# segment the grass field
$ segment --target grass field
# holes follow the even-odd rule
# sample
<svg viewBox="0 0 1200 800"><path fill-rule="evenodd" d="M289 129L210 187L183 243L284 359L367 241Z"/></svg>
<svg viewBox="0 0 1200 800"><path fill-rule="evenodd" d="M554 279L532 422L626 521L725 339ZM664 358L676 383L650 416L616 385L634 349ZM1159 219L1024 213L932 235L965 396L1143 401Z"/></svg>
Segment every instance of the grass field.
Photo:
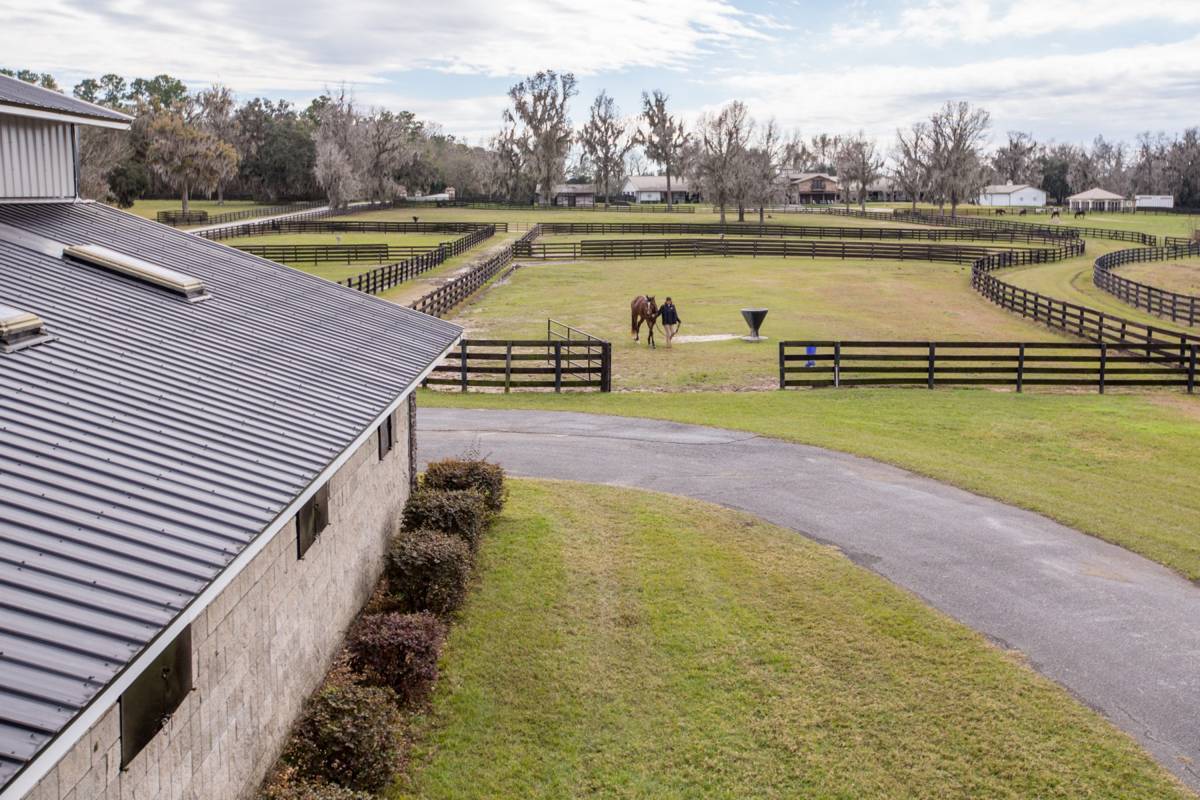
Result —
<svg viewBox="0 0 1200 800"><path fill-rule="evenodd" d="M1093 239L1087 241L1087 252L1084 256L1057 263L1021 267L997 273L998 277L1017 286L1032 290L1056 299L1083 305L1103 312L1167 330L1194 332L1186 326L1175 324L1125 303L1113 295L1095 286L1093 282L1093 262L1098 256L1111 251L1131 247L1124 243ZM1127 270L1135 265L1120 268L1120 275L1133 276Z"/></svg>
<svg viewBox="0 0 1200 800"><path fill-rule="evenodd" d="M384 299L403 305L407 305L466 270L479 261L486 259L519 237L522 233L516 232L506 233L500 232L465 253L447 260L436 268L380 294Z"/></svg>
<svg viewBox="0 0 1200 800"><path fill-rule="evenodd" d="M732 428L875 458L1047 516L1165 564L1193 580L1200 580L1200 495L1195 490L1195 476L1200 473L1200 399L1176 391L1138 395L1018 394L983 390L853 389L726 393L511 394L498 395L422 392L419 403L428 406L527 408L617 414Z"/></svg>
<svg viewBox="0 0 1200 800"><path fill-rule="evenodd" d="M1150 262L1130 264L1118 268L1117 272L1120 276L1165 290L1187 295L1200 296L1200 259L1186 259L1173 262Z"/></svg>
<svg viewBox="0 0 1200 800"><path fill-rule="evenodd" d="M480 552L480 581L447 644L432 712L417 721L408 776L389 792L392 798L520 797L721 798L1083 797L1164 798L1189 796L1126 736L1018 660L831 550L751 517L706 504L643 492L574 484L514 481L509 505Z"/></svg>
<svg viewBox="0 0 1200 800"><path fill-rule="evenodd" d="M614 342L613 381L616 388L767 388L777 380L776 343L780 338L853 339L950 339L1055 340L1055 333L994 307L969 287L969 266L943 263L704 257L591 262L528 262L503 284L495 285L461 309L456 319L475 338L529 338L543 335L548 316ZM681 336L743 335L748 332L739 309L759 305L771 309L762 331L771 341L750 344L737 338L720 341L678 342L668 350L660 331L657 351L631 339L629 301L642 293L674 298L683 320Z"/></svg>
<svg viewBox="0 0 1200 800"><path fill-rule="evenodd" d="M143 199L135 201L133 207L123 210L136 215L153 220L159 211L181 210L182 206L178 197L173 199ZM252 201L226 200L223 205L218 205L216 200L201 200L190 200L189 207L192 211L205 210L211 215L244 210L258 206L265 206L271 204L262 204Z"/></svg>
<svg viewBox="0 0 1200 800"><path fill-rule="evenodd" d="M229 239L221 242L230 246L254 246L324 244L387 244L395 246L428 246L451 241L460 236L454 234L356 233L312 233L308 234L277 234ZM366 272L381 264L370 261L355 261L348 263L344 260L333 260L321 262L279 262L332 281L337 281Z"/></svg>

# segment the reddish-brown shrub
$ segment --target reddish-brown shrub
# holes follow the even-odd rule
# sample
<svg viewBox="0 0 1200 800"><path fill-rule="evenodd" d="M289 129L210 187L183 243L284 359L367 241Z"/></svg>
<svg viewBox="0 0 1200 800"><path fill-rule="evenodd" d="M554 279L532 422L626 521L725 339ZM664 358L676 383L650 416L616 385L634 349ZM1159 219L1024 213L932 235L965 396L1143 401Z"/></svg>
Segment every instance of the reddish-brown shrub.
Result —
<svg viewBox="0 0 1200 800"><path fill-rule="evenodd" d="M438 675L438 659L446 633L446 626L428 611L408 614L395 613L375 614L363 617L351 632L348 643L351 665L369 682L388 687L394 692L402 705L416 705L426 700Z"/></svg>
<svg viewBox="0 0 1200 800"><path fill-rule="evenodd" d="M483 497L485 508L494 513L501 511L507 497L504 469L500 466L480 459L447 459L428 464L425 471L423 485L427 488L439 490L475 490Z"/></svg>
<svg viewBox="0 0 1200 800"><path fill-rule="evenodd" d="M428 611L441 616L451 613L460 607L465 597L471 569L471 553L466 542L458 536L435 530L413 530L401 532L393 541L387 557L386 576L394 610L410 612Z"/></svg>

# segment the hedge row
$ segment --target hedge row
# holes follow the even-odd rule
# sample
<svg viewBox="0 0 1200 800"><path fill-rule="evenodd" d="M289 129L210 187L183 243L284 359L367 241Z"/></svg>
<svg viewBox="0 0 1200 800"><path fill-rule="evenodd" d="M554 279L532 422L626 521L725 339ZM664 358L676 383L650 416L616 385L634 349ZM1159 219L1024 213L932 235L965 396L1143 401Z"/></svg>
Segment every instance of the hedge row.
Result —
<svg viewBox="0 0 1200 800"><path fill-rule="evenodd" d="M438 676L438 660L447 632L447 621L463 604L479 544L494 515L502 509L507 496L503 469L480 460L447 460L429 465L420 487L411 494L404 508L401 529L394 535L387 554L383 581L372 602L349 631L341 661L345 668L333 671L319 691L309 699L284 751L283 762L261 794L262 800L365 800L391 783L402 755L398 731L404 710L417 708L427 702Z"/></svg>

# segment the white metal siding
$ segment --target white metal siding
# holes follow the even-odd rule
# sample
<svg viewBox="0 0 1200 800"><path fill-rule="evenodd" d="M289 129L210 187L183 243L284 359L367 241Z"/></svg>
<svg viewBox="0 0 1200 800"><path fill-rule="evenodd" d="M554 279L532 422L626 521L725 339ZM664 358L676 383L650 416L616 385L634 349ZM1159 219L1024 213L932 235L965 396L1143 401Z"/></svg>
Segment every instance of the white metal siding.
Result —
<svg viewBox="0 0 1200 800"><path fill-rule="evenodd" d="M32 119L0 114L0 199L68 198L75 196L74 154L71 125L67 123Z"/></svg>

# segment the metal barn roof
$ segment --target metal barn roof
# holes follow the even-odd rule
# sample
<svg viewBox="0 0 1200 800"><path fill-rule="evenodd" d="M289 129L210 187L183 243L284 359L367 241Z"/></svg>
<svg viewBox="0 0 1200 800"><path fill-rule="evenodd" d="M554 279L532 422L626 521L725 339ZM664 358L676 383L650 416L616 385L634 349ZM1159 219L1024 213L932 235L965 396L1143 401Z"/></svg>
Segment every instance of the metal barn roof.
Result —
<svg viewBox="0 0 1200 800"><path fill-rule="evenodd" d="M379 418L460 335L458 326L94 203L0 204L0 255L0 302L39 316L55 340L0 356L0 705L0 788L5 785L51 741L326 468ZM28 233L65 245L93 243L193 275L203 281L213 298L196 304L150 283L60 256Z"/></svg>
<svg viewBox="0 0 1200 800"><path fill-rule="evenodd" d="M43 88L11 77L0 75L0 113L19 113L22 109L74 118L81 123L108 124L123 128L127 127L132 120L130 116L59 92Z"/></svg>

